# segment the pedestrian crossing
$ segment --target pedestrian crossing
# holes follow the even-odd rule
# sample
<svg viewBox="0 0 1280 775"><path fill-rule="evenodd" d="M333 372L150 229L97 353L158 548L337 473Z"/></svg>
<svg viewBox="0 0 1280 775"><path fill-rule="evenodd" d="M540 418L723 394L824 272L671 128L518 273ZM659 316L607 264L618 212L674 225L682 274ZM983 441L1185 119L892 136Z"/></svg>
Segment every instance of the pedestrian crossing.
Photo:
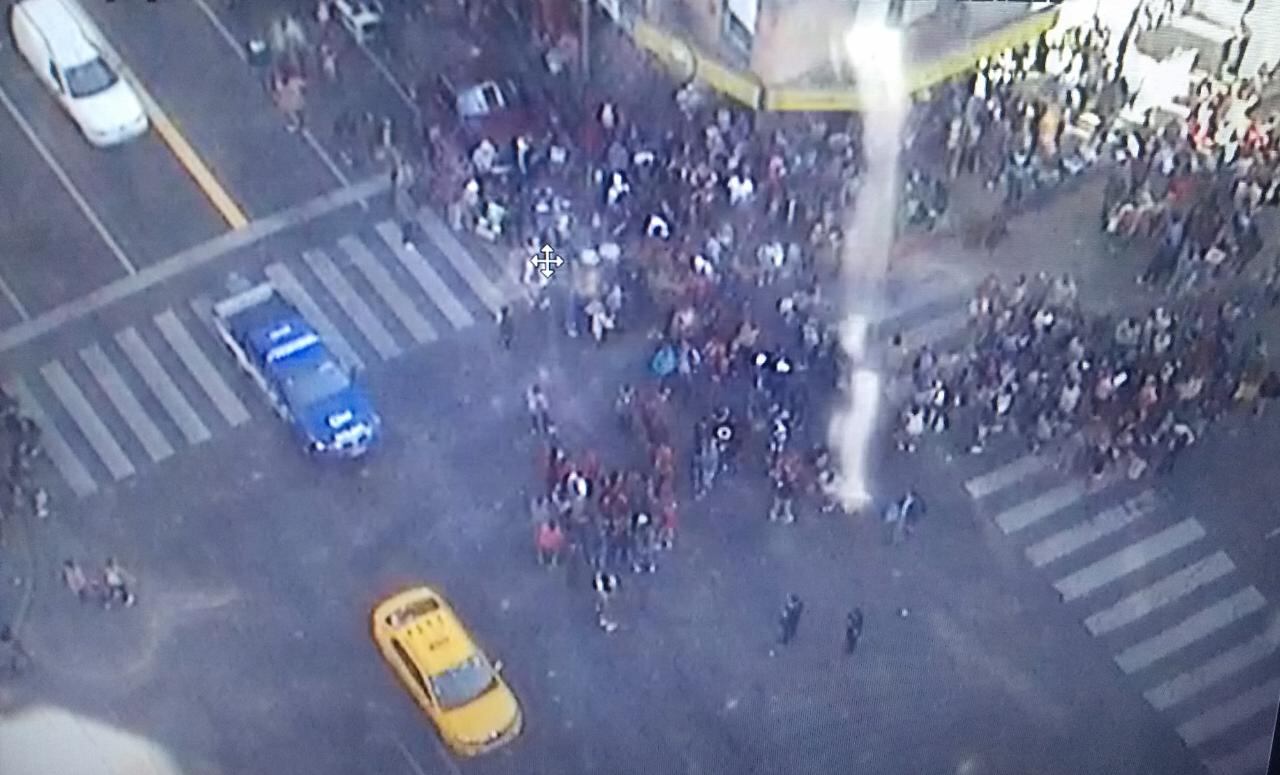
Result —
<svg viewBox="0 0 1280 775"><path fill-rule="evenodd" d="M1164 503L1152 490L1121 478L1094 485L1060 474L1049 456L1026 454L1009 459L981 458L991 465L964 480L964 490L1002 535L1017 545L1033 568L1047 575L1062 601L1078 613L1087 632L1104 643L1120 673L1138 684L1145 702L1169 719L1177 735L1212 775L1260 775L1266 771L1271 744L1272 725L1280 699L1280 615L1259 590L1245 581L1226 552L1211 545L1204 523ZM896 333L910 349L929 342L944 350L963 335L969 290L938 283L909 289L907 303L895 305L876 325L877 340L886 341Z"/></svg>
<svg viewBox="0 0 1280 775"><path fill-rule="evenodd" d="M223 292L219 289L151 312L117 330L94 332L28 373L15 374L3 381L4 388L40 426L47 457L72 495L90 497L106 484L123 482L223 433L257 421L275 422L267 404L241 375L212 326L212 302ZM422 211L418 222L427 238L421 245L405 246L398 224L387 220L339 237L333 244L312 246L293 257L280 257L262 267L260 279L270 280L315 326L339 358L357 369L395 360L475 324L477 318L494 313L521 294L517 280L488 255L474 258L433 212Z"/></svg>
<svg viewBox="0 0 1280 775"><path fill-rule="evenodd" d="M1047 574L1062 600L1080 614L1086 630L1105 644L1121 674L1137 682L1148 705L1169 717L1178 736L1213 775L1260 775L1266 771L1270 748L1270 732L1280 698L1280 630L1275 609L1258 589L1244 581L1227 553L1210 545L1209 532L1198 518L1180 514L1174 505L1162 503L1154 492L1120 477L1092 487L1057 472L1046 458L1028 455L998 463L966 480L964 488L1001 533L1020 547L1032 567Z"/></svg>

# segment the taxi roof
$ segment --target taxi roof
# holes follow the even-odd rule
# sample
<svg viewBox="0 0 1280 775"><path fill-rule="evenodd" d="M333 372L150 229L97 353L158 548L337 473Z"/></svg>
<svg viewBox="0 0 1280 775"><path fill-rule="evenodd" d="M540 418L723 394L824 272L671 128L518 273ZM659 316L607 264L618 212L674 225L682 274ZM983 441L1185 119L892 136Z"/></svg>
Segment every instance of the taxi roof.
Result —
<svg viewBox="0 0 1280 775"><path fill-rule="evenodd" d="M433 675L453 667L474 655L478 650L449 606L440 596L423 587L411 594L398 596L380 606L379 613L384 616L392 637L396 639L425 673ZM416 616L406 623L397 625L391 621L397 611L422 601L434 601L437 605L433 610Z"/></svg>

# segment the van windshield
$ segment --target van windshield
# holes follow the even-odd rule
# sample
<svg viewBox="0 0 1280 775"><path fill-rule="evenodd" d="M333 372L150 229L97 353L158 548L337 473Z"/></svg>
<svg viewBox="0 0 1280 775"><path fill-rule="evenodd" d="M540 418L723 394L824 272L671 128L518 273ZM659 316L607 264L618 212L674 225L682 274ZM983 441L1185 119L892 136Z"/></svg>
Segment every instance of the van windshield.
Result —
<svg viewBox="0 0 1280 775"><path fill-rule="evenodd" d="M91 97L112 87L119 79L101 58L96 58L88 62L68 69L64 71L69 93L72 97L78 98Z"/></svg>

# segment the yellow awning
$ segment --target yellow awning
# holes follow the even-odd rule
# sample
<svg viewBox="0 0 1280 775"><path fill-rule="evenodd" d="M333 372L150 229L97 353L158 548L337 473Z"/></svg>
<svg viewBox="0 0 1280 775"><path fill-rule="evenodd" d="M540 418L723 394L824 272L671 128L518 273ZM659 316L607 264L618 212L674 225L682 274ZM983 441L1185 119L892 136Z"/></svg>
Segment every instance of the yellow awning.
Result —
<svg viewBox="0 0 1280 775"><path fill-rule="evenodd" d="M695 77L721 93L751 108L775 111L850 112L860 110L860 104L856 89L848 85L789 87L763 85L755 75L728 66L656 25L640 20L634 23L631 33L636 44L651 52L670 69L678 80L688 80ZM997 55L1006 49L1030 42L1055 25L1060 9L1049 9L988 33L961 49L935 60L911 66L907 74L908 87L914 93L967 71L980 59Z"/></svg>

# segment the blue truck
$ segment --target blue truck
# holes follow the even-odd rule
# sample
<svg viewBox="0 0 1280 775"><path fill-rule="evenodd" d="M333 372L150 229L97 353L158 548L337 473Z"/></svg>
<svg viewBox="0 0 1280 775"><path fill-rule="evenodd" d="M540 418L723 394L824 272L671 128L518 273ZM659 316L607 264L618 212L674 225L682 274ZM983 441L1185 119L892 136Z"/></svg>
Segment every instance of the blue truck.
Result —
<svg viewBox="0 0 1280 775"><path fill-rule="evenodd" d="M309 452L320 456L355 458L367 452L380 434L381 421L352 367L343 363L325 344L321 336L294 305L284 298L271 283L266 282L239 291L213 305L213 320L218 333L239 364L265 394L276 413L287 422Z"/></svg>

